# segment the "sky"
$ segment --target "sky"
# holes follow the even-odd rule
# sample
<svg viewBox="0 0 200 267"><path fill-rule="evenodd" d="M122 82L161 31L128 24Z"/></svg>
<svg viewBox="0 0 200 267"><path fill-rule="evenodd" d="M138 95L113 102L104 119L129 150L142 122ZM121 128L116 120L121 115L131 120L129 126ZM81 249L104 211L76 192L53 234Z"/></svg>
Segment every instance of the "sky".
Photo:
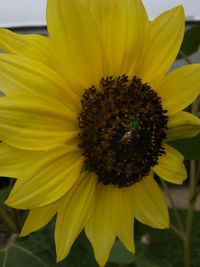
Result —
<svg viewBox="0 0 200 267"><path fill-rule="evenodd" d="M0 27L28 26L45 25L45 12L46 0L0 0ZM180 4L184 6L186 13L187 17L194 16L200 20L200 0L143 0L148 12L149 16L152 18L156 16L165 10Z"/></svg>

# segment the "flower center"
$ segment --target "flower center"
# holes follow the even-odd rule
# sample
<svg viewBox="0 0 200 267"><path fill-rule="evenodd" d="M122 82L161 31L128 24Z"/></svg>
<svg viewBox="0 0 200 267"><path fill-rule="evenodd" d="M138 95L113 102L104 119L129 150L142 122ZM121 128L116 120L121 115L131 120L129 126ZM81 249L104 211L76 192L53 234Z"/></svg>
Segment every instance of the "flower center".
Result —
<svg viewBox="0 0 200 267"><path fill-rule="evenodd" d="M85 91L81 100L83 111L78 115L79 125L81 130L79 146L82 150L85 157L85 166L86 170L95 172L98 176L98 180L105 185L111 184L120 187L130 186L149 174L151 167L157 165L158 157L164 153L163 142L166 137L167 123L168 119L165 115L167 111L162 109L161 99L157 94L147 83L143 84L139 78L134 77L131 81L125 74L116 78L110 77L102 78L98 89L93 86Z"/></svg>

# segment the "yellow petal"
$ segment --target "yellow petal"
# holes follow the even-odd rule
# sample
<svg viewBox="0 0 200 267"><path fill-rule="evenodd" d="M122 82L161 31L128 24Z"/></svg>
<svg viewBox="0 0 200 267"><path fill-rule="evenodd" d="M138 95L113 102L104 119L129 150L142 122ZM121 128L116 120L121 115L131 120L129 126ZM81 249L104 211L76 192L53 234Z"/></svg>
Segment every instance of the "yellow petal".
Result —
<svg viewBox="0 0 200 267"><path fill-rule="evenodd" d="M82 230L87 222L89 215L90 215L94 200L95 187L97 183L97 176L93 173L83 173L80 181L75 184L71 189L63 198L59 206L56 223L55 233L55 237L57 256L57 261L60 261L67 256L75 239Z"/></svg>
<svg viewBox="0 0 200 267"><path fill-rule="evenodd" d="M79 82L83 90L93 85L98 85L99 81L102 76L102 57L101 44L95 21L85 4L85 1L75 0L71 1L61 0L49 0L47 3L47 19L48 31L55 50L57 54L57 58L65 73L70 74L75 80Z"/></svg>
<svg viewBox="0 0 200 267"><path fill-rule="evenodd" d="M79 131L78 129L77 114L71 112L61 103L54 101L56 100L45 99L34 96L14 95L8 97L6 96L0 97L0 107L1 111L0 116L0 139L8 144L22 149L35 150L43 150L52 148L64 144L68 141L77 136Z"/></svg>
<svg viewBox="0 0 200 267"><path fill-rule="evenodd" d="M112 200L110 208L113 210L113 226L115 230L116 234L121 241L128 250L134 253L135 252L134 237L134 209L132 192L131 188L114 188L113 192L112 193Z"/></svg>
<svg viewBox="0 0 200 267"><path fill-rule="evenodd" d="M133 193L135 208L135 216L139 221L152 227L163 229L164 228L168 228L169 226L169 219L167 206L163 195L159 187L155 181L154 181L153 177L149 176L150 177L144 177L143 180L133 185Z"/></svg>
<svg viewBox="0 0 200 267"><path fill-rule="evenodd" d="M95 257L100 266L103 267L106 263L108 258L116 236L112 221L113 219L112 217L113 211L110 207L110 201L112 201L112 191L111 186L105 186L99 183L96 191L94 196L96 196L92 213L85 228L87 236L93 246Z"/></svg>
<svg viewBox="0 0 200 267"><path fill-rule="evenodd" d="M31 163L23 173L20 178L15 184L7 201L5 202L10 206L21 209L31 209L41 207L49 204L57 200L63 196L73 185L76 182L80 175L83 163L83 158L80 153L78 148L71 146L63 146L55 149L49 150L44 152Z"/></svg>
<svg viewBox="0 0 200 267"><path fill-rule="evenodd" d="M93 211L86 226L86 233L93 246L96 259L101 266L104 266L107 260L115 238L117 235L127 249L133 252L135 251L134 242L133 227L134 215L132 201L132 191L128 188L124 188L120 189L113 186L106 186L99 184L97 189L95 202L94 206Z"/></svg>
<svg viewBox="0 0 200 267"><path fill-rule="evenodd" d="M200 119L190 113L186 112L180 112L174 115L170 116L169 117L168 127L167 136L167 140L169 141L177 139L186 138L190 138L195 136L200 133Z"/></svg>
<svg viewBox="0 0 200 267"><path fill-rule="evenodd" d="M41 152L39 151L31 151L18 149L14 147L12 147L4 143L0 143L0 176L16 178L19 178L21 173L25 170L28 164L32 161L38 156L39 156Z"/></svg>
<svg viewBox="0 0 200 267"><path fill-rule="evenodd" d="M72 91L67 84L58 74L48 67L41 63L21 56L12 55L4 54L0 54L0 84L1 90L4 94L9 95L13 93L21 93L26 94L37 95L42 96L46 98L51 98L63 103L67 106L72 110L80 111L80 101L78 98Z"/></svg>
<svg viewBox="0 0 200 267"><path fill-rule="evenodd" d="M149 21L145 10L141 0L127 0L125 1L121 0L117 1L109 0L104 0L98 1L88 0L87 5L94 17L100 34L102 44L104 65L104 76L111 75L118 76L123 74L134 75L136 70L141 63L147 46L148 32Z"/></svg>
<svg viewBox="0 0 200 267"><path fill-rule="evenodd" d="M158 176L169 182L177 184L182 184L185 179L187 178L187 174L186 169L183 163L184 159L184 158L181 153L180 153L176 150L170 146L165 144L165 151L166 153L160 157L158 163L153 169Z"/></svg>
<svg viewBox="0 0 200 267"><path fill-rule="evenodd" d="M148 44L148 49L145 57L142 63L140 71L138 72L138 76L142 78L143 81L152 84L157 83L165 74L169 69L176 58L181 45L184 33L184 23L185 25L184 16L184 12L182 6L178 6L165 12L152 21L150 25L150 38Z"/></svg>
<svg viewBox="0 0 200 267"><path fill-rule="evenodd" d="M168 110L168 115L173 115L179 112L185 108L193 102L197 98L200 93L200 64L192 64L180 68L174 71L167 75L157 84L155 88L154 88L162 99L162 104L164 109Z"/></svg>
<svg viewBox="0 0 200 267"><path fill-rule="evenodd" d="M27 217L24 225L22 230L20 234L21 237L25 236L33 232L38 230L48 224L53 217L54 217L57 212L59 203L61 201L57 201L49 205L39 208L31 209L29 212L28 217Z"/></svg>
<svg viewBox="0 0 200 267"><path fill-rule="evenodd" d="M52 65L53 61L51 57L51 49L50 42L48 38L40 35L32 34L18 34L6 29L0 29L0 49L4 51L9 53L28 57L35 60L40 61L47 65Z"/></svg>

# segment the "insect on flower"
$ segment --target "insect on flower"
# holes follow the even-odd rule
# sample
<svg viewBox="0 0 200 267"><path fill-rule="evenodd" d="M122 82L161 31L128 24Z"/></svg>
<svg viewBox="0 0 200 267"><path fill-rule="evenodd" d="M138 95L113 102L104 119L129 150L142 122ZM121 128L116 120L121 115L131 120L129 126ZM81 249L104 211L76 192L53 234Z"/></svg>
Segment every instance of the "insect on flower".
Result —
<svg viewBox="0 0 200 267"><path fill-rule="evenodd" d="M129 128L126 128L126 132L125 133L119 141L122 145L127 145L131 143L131 141L138 137L139 139L140 135L139 132L141 128L137 119L134 115L129 115L129 118L130 124Z"/></svg>

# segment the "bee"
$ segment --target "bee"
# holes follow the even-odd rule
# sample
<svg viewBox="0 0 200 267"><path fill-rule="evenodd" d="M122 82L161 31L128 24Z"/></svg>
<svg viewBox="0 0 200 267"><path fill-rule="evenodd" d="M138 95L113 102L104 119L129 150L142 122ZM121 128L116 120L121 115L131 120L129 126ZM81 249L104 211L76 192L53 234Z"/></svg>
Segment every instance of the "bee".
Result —
<svg viewBox="0 0 200 267"><path fill-rule="evenodd" d="M138 132L140 130L140 126L138 122L137 117L136 119L133 115L129 115L129 119L130 123L129 128L126 130L128 130L122 137L119 142L120 143L124 145L127 145L131 143L133 137L139 138L138 137L140 136Z"/></svg>
<svg viewBox="0 0 200 267"><path fill-rule="evenodd" d="M125 145L127 145L131 143L132 135L132 131L131 130L127 132L126 132L120 140L119 143L121 143Z"/></svg>

